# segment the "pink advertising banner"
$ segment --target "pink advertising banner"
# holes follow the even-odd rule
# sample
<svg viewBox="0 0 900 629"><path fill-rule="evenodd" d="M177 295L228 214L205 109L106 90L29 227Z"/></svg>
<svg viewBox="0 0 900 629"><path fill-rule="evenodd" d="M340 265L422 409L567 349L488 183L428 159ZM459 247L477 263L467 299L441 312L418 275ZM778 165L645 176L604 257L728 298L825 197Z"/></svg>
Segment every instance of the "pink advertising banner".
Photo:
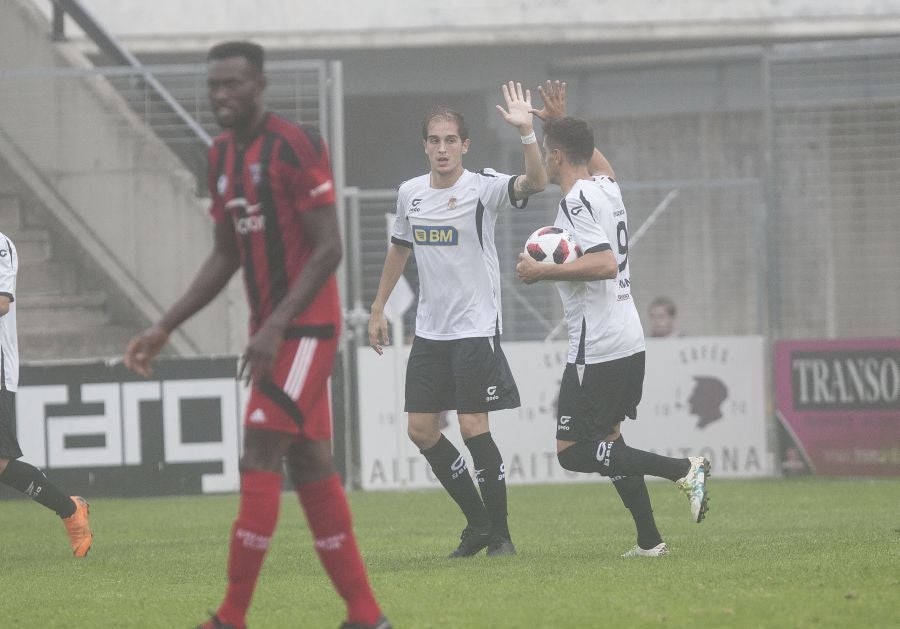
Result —
<svg viewBox="0 0 900 629"><path fill-rule="evenodd" d="M900 338L782 341L775 346L775 394L777 415L802 452L812 470L819 474L881 476L900 476Z"/></svg>

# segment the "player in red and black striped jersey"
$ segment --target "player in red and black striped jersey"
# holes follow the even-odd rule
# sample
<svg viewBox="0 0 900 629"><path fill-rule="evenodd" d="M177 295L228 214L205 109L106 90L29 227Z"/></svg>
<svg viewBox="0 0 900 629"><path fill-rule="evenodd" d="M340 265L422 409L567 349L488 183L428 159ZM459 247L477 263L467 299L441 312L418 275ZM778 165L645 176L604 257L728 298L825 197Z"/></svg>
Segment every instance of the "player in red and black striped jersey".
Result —
<svg viewBox="0 0 900 629"><path fill-rule="evenodd" d="M299 126L271 112L265 113L246 146L239 143L234 133L227 131L217 137L209 152L209 188L213 203L210 212L217 223L232 223L251 312L251 334L256 333L286 295L314 252L312 235L305 227L302 217L315 209L333 207L335 195L327 148L316 130L306 126ZM295 315L289 325L314 328L327 337L335 336L341 318L336 281L332 273L307 307Z"/></svg>
<svg viewBox="0 0 900 629"><path fill-rule="evenodd" d="M229 585L222 605L202 628L228 627L243 628L253 591L277 520L284 461L309 523L318 556L347 605L346 627L390 628L374 597L353 533L347 501L332 459L329 378L333 366L341 314L334 272L342 256L333 182L327 148L318 133L265 110L262 97L266 84L261 46L246 42L227 42L213 47L209 53L208 86L213 111L223 131L209 151L209 185L215 229L215 246L187 291L158 322L131 340L126 351L125 364L144 376L150 374L150 363L175 328L214 298L241 267L251 313L250 338L239 369L253 384L244 419L244 449L241 461L241 503L232 531L228 568Z"/></svg>

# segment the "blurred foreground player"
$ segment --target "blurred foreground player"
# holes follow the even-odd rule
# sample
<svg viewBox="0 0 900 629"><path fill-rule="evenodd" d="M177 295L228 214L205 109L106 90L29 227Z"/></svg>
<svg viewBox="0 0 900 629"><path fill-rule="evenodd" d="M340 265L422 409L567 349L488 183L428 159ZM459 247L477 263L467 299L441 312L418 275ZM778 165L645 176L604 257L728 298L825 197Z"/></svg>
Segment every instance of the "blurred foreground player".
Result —
<svg viewBox="0 0 900 629"><path fill-rule="evenodd" d="M347 607L346 629L365 628L390 629L390 624L378 608L354 537L348 504L332 458L329 384L339 332L341 315L334 272L343 255L334 203L335 191L326 147L317 132L266 111L261 100L267 82L263 72L263 48L248 42L227 42L213 47L208 54L208 88L213 111L224 132L215 140L209 154L209 186L215 230L214 248L187 291L158 322L132 339L126 350L125 365L142 375L150 374L150 363L175 328L210 302L241 266L251 313L250 338L239 369L253 384L245 415L244 451L241 460L241 500L230 543L227 592L218 612L200 628L246 628L246 614L278 518L284 462L307 518L321 562Z"/></svg>

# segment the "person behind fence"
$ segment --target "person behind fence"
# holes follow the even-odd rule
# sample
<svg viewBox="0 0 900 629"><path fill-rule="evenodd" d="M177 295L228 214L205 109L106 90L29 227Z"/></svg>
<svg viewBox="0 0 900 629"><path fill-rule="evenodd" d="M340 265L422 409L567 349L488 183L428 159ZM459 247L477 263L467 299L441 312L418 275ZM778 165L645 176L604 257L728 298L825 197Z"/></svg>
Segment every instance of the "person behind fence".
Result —
<svg viewBox="0 0 900 629"><path fill-rule="evenodd" d="M524 154L525 174L510 177L490 169L473 173L463 167L463 157L471 144L462 114L442 107L428 112L422 127L422 141L431 171L403 183L399 189L395 222L368 328L370 344L380 355L389 335L383 309L413 250L421 281L415 334L406 371L405 398L409 437L425 457L439 481L462 511L467 521L458 546L449 557L471 557L486 548L489 556L510 555L516 552L508 526L505 465L490 430L488 412L519 407L519 392L499 343L502 330L499 265L493 227L503 209L524 207L529 196L543 190L547 180L532 126L531 93L512 81L502 87L507 109L496 106L505 121L518 130ZM461 434L473 460L481 497L468 471L466 459L440 431L440 412L457 410Z"/></svg>
<svg viewBox="0 0 900 629"><path fill-rule="evenodd" d="M354 535L347 500L333 461L329 385L341 320L335 272L343 254L327 147L315 129L297 124L264 109L263 48L250 42L227 42L214 46L208 53L208 89L213 112L223 131L209 150L209 186L214 232L214 247L187 290L158 322L133 338L127 346L124 363L139 374L150 375L152 358L162 349L172 331L212 300L241 267L250 309L250 339L241 358L240 372L253 384L245 412L239 510L231 532L226 596L213 617L200 628L244 628L251 599L279 514L284 463L309 524L316 553L347 608L346 628L389 628L371 589Z"/></svg>
<svg viewBox="0 0 900 629"><path fill-rule="evenodd" d="M571 232L584 254L567 264L542 264L523 252L516 269L522 282L554 281L561 296L568 328L569 351L560 386L557 414L557 454L560 465L567 470L610 477L625 507L631 512L637 531L637 543L624 557L657 557L670 553L657 528L644 478L645 474L674 480L688 497L693 521L700 523L708 508L707 479L710 461L703 457L671 458L627 446L619 430L623 418L635 419L642 392L645 362L645 342L642 328L630 291L630 273L627 240L627 214L612 167L595 146L592 129L585 120L565 116L565 83L550 82L540 89L545 108L534 113L543 120L544 158L549 181L560 186L562 194L554 224Z"/></svg>
<svg viewBox="0 0 900 629"><path fill-rule="evenodd" d="M68 496L47 478L41 470L19 459L23 456L17 439L16 426L16 394L18 386L19 364L16 310L16 289L19 260L15 244L5 235L0 232L0 483L14 489L54 512L61 518L69 537L71 549L76 557L83 558L88 554L93 542L93 534L89 521L89 504L81 496ZM11 545L13 540L6 540Z"/></svg>
<svg viewBox="0 0 900 629"><path fill-rule="evenodd" d="M681 336L676 330L675 325L675 321L677 313L677 309L673 300L665 296L657 296L650 304L647 311L649 320L649 336L656 338L672 338Z"/></svg>

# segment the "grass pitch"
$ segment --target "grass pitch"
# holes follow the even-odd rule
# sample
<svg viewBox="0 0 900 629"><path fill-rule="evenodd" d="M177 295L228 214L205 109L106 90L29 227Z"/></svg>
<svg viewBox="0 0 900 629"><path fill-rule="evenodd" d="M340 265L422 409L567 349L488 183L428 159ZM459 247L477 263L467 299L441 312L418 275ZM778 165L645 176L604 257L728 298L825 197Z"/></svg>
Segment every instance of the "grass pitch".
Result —
<svg viewBox="0 0 900 629"><path fill-rule="evenodd" d="M510 522L519 555L512 557L448 560L443 557L455 547L463 520L444 493L438 490L350 494L357 534L378 597L396 628L465 628L750 627L900 627L900 479L878 481L807 479L787 481L721 481L711 478L711 510L703 524L692 524L686 499L667 481L649 484L659 528L673 552L668 557L623 559L618 556L634 543L633 524L610 483L510 488ZM86 560L72 559L62 525L53 514L25 499L0 503L0 626L7 628L188 628L205 619L206 609L216 609L224 590L227 538L237 505L236 495L155 499L91 499L95 544ZM285 493L279 522L248 620L252 629L335 628L343 618L343 606L319 565L295 496Z"/></svg>

